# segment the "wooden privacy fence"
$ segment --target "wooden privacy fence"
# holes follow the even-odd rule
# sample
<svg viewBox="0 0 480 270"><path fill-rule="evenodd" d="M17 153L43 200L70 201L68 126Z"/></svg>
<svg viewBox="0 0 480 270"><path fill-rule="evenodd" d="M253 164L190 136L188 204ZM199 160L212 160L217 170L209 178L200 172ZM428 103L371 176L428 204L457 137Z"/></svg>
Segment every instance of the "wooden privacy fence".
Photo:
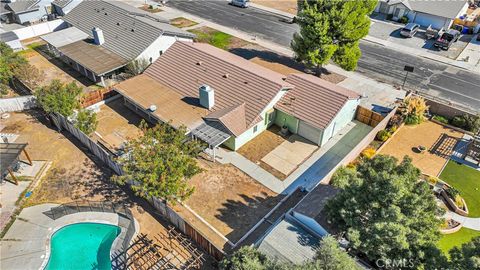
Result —
<svg viewBox="0 0 480 270"><path fill-rule="evenodd" d="M98 90L89 92L83 96L80 102L82 108L85 108L118 94L117 92L113 91L113 88L103 88Z"/></svg>
<svg viewBox="0 0 480 270"><path fill-rule="evenodd" d="M373 127L376 127L385 117L378 113L372 111L368 109L361 106L358 106L356 114L356 120Z"/></svg>
<svg viewBox="0 0 480 270"><path fill-rule="evenodd" d="M196 243L202 248L210 255L214 258L219 261L224 257L224 253L214 245L205 237L180 216L166 204L160 200L156 198L152 198L151 202L155 209L156 209L166 218L180 230L183 234L187 235L190 239Z"/></svg>
<svg viewBox="0 0 480 270"><path fill-rule="evenodd" d="M222 260L224 253L213 245L210 241L199 232L174 211L159 199L153 198L150 202L160 213L165 218L168 220L183 233L189 237L201 247L210 255L217 260ZM113 156L107 152L95 142L71 123L63 116L57 113L54 113L50 115L56 127L60 130L64 129L71 133L75 137L83 143L95 156L101 160L118 175L122 175L123 171L120 164L114 161Z"/></svg>
<svg viewBox="0 0 480 270"><path fill-rule="evenodd" d="M108 153L95 142L71 123L63 116L57 113L53 113L49 115L53 121L60 132L63 128L64 129L71 133L75 137L82 142L82 144L86 146L95 156L103 161L107 166L113 170L117 174L122 176L123 172L120 165L114 161L112 156Z"/></svg>

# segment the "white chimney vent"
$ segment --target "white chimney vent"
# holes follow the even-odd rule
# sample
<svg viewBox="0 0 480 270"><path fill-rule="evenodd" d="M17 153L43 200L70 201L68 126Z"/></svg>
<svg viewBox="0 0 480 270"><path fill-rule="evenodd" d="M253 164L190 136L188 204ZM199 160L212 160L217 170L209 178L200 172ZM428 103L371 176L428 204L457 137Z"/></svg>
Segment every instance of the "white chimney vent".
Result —
<svg viewBox="0 0 480 270"><path fill-rule="evenodd" d="M101 45L105 42L103 32L100 28L95 27L92 29L92 33L94 38L94 43L97 45Z"/></svg>
<svg viewBox="0 0 480 270"><path fill-rule="evenodd" d="M214 90L207 85L201 85L199 89L199 95L200 105L210 110L211 109L213 108L215 102L214 101Z"/></svg>
<svg viewBox="0 0 480 270"><path fill-rule="evenodd" d="M149 109L151 112L155 112L157 109L156 105L150 105Z"/></svg>

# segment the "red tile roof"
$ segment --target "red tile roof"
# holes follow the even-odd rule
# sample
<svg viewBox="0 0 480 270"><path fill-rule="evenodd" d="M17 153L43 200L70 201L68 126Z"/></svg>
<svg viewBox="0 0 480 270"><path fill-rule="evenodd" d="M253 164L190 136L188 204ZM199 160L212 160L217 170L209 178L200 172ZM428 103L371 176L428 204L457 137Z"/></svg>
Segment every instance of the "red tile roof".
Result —
<svg viewBox="0 0 480 270"><path fill-rule="evenodd" d="M143 73L164 85L176 91L185 99L198 99L199 87L204 84L209 85L215 92L215 104L211 111L225 110L229 108L235 109L228 117L224 117L225 122L228 118L229 123L223 123L232 129L232 133L242 133L256 121L261 118L260 114L279 92L281 89L292 88L291 84L285 81L285 76L260 66L230 53L207 44L177 41L156 61ZM238 109L238 105L244 103L242 111Z"/></svg>
<svg viewBox="0 0 480 270"><path fill-rule="evenodd" d="M306 74L292 74L287 77L287 82L295 86L295 88L287 92L275 106L278 109L294 116L318 128L325 129L342 108L349 99L355 99L360 98L360 94L329 82L314 76Z"/></svg>

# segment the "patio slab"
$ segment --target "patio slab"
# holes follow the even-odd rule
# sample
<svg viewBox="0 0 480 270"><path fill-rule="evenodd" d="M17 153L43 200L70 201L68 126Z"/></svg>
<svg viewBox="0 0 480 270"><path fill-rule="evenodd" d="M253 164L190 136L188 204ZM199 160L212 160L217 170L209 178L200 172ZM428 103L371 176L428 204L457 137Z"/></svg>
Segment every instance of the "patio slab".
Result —
<svg viewBox="0 0 480 270"><path fill-rule="evenodd" d="M288 175L293 171L319 147L313 144L307 140L295 134L291 136L287 141L285 141L264 157L263 156L262 161L277 170L286 175Z"/></svg>

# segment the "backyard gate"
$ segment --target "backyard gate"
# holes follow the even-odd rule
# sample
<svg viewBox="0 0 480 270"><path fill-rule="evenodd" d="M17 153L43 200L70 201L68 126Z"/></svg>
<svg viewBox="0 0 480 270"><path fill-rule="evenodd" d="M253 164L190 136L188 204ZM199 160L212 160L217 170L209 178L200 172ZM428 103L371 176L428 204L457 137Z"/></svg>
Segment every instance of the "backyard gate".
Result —
<svg viewBox="0 0 480 270"><path fill-rule="evenodd" d="M384 116L376 112L374 112L368 109L361 106L358 106L355 119L361 122L370 126L375 127L385 118Z"/></svg>

